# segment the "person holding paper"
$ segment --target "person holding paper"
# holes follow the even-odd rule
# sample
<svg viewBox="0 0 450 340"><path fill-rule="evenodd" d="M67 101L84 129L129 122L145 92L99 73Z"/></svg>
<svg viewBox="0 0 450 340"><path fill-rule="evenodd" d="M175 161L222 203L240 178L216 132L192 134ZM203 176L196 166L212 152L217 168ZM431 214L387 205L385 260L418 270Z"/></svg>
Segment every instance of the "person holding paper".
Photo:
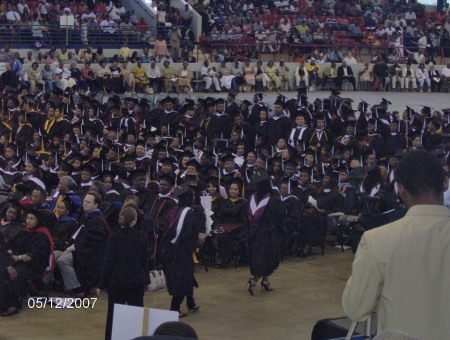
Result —
<svg viewBox="0 0 450 340"><path fill-rule="evenodd" d="M114 307L114 303L143 307L144 293L147 287L150 283L148 256L148 247L146 235L141 231L134 229L138 218L135 208L128 206L122 209L119 215L118 221L121 228L108 239L102 268L96 291L97 296L101 297L106 288L108 295L108 308L105 335L106 340L111 339Z"/></svg>
<svg viewBox="0 0 450 340"><path fill-rule="evenodd" d="M177 187L174 192L174 196L178 198L178 205L171 210L167 217L164 233L161 242L164 264L164 270L166 277L167 289L172 298L170 310L179 312L179 318L184 317L188 314L180 312L180 308L185 296L187 297L187 305L189 312L196 312L199 308L195 302L193 295L193 287L199 287L194 276L194 267L193 254L197 244L199 232L205 222L205 218L199 218L198 209L192 208L195 199L194 191L187 182L182 185Z"/></svg>

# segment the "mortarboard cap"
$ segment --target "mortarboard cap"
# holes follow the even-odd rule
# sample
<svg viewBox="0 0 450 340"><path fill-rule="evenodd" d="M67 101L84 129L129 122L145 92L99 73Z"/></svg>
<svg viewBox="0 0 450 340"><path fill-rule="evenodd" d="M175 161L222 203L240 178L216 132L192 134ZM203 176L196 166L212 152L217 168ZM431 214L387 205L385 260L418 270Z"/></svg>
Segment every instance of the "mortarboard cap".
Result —
<svg viewBox="0 0 450 340"><path fill-rule="evenodd" d="M254 173L251 177L250 183L252 184L256 184L260 183L264 181L270 180L270 176L267 170L261 170L263 171L258 171Z"/></svg>
<svg viewBox="0 0 450 340"><path fill-rule="evenodd" d="M191 189L188 183L183 183L183 184L176 187L174 191L174 195L175 197L179 197L188 193L191 192Z"/></svg>

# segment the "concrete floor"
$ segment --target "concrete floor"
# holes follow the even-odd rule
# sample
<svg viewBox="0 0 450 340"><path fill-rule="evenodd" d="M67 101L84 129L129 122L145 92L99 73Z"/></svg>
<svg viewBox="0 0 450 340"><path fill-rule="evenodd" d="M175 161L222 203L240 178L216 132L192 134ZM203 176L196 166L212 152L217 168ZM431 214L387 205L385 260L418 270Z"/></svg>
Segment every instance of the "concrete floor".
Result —
<svg viewBox="0 0 450 340"><path fill-rule="evenodd" d="M196 269L196 277L200 286L195 292L196 303L201 306L199 312L182 319L193 327L201 339L309 339L315 322L323 318L344 316L341 304L341 295L346 281L350 274L353 255L349 249L343 253L340 249L328 247L324 256L316 255L305 259L299 258L287 258L271 277L272 292L262 292L259 285L253 298L244 286L249 276L248 268L233 268L221 269L211 268L207 273L200 264ZM106 318L107 298L103 297L97 301L93 309L30 309L25 306L20 314L7 318L0 318L0 340L27 339L103 339ZM145 293L145 307L167 309L170 305L170 297L165 289L152 293ZM186 310L185 303L181 310Z"/></svg>

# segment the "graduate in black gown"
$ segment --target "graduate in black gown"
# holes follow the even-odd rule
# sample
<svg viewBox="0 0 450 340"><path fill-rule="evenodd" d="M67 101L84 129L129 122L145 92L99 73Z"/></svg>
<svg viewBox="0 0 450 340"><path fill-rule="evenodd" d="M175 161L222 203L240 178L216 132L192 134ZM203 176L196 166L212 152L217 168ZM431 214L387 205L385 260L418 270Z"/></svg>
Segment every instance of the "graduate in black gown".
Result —
<svg viewBox="0 0 450 340"><path fill-rule="evenodd" d="M251 196L249 204L248 215L249 224L248 231L249 261L250 272L252 276L248 282L248 291L252 296L260 278L262 278L261 285L265 291L271 291L269 277L275 270L279 264L281 256L281 243L285 234L283 230L283 210L281 202L278 196L272 193L272 186L269 175L267 171L261 171L254 174L251 182L255 189L255 193Z"/></svg>
<svg viewBox="0 0 450 340"><path fill-rule="evenodd" d="M174 193L178 200L178 205L171 210L167 218L163 237L161 243L163 249L164 269L166 275L167 289L172 298L170 310L179 312L179 317L184 317L188 314L180 312L180 308L185 296L187 297L187 305L189 312L196 312L199 308L195 302L193 295L193 288L198 286L194 276L194 267L193 254L197 244L199 231L202 227L198 221L196 215L191 207L194 201L194 191L190 188L188 182L182 185L177 187Z"/></svg>
<svg viewBox="0 0 450 340"><path fill-rule="evenodd" d="M296 197L293 193L298 185L297 181L285 177L279 185L280 196L281 194L282 207L284 216L282 224L283 225L283 229L286 233L286 236L283 241L282 248L282 254L288 254L292 251L295 251L298 246L295 242L297 240L300 233L300 221L302 217L302 213L303 207L297 196Z"/></svg>
<svg viewBox="0 0 450 340"><path fill-rule="evenodd" d="M53 270L54 261L53 250L53 242L49 232L46 228L42 227L41 214L39 210L30 209L27 214L25 227L14 240L11 246L11 250L12 267L8 268L9 278L6 282L2 282L2 291L0 295L4 297L4 305L2 306L2 316L10 316L18 313L21 307L20 302L20 298L28 281L38 282L46 270L50 271Z"/></svg>
<svg viewBox="0 0 450 340"><path fill-rule="evenodd" d="M220 205L215 222L215 233L214 238L216 239L218 246L218 254L216 266L222 268L226 267L233 256L238 243L246 235L247 223L247 201L242 196L243 185L241 179L233 179L228 189L228 198Z"/></svg>
<svg viewBox="0 0 450 340"><path fill-rule="evenodd" d="M146 238L144 233L134 228L137 222L137 213L135 209L131 207L124 207L120 213L118 220L121 228L108 239L106 249L103 265L98 283L97 296L101 297L105 288L108 293L108 308L105 337L106 340L111 339L112 331L113 312L115 303L143 307L144 292L150 283L148 257L148 247Z"/></svg>

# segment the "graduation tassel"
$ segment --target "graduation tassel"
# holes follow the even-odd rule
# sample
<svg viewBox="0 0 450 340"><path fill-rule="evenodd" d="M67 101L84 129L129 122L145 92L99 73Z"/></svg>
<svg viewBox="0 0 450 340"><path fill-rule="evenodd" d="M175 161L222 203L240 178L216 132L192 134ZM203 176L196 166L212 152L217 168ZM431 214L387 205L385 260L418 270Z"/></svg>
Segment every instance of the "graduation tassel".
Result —
<svg viewBox="0 0 450 340"><path fill-rule="evenodd" d="M9 143L12 143L13 142L12 133L11 131L10 134L8 135L10 135L9 139Z"/></svg>
<svg viewBox="0 0 450 340"><path fill-rule="evenodd" d="M148 165L147 178L147 179L148 184L151 180L151 169L150 165Z"/></svg>

